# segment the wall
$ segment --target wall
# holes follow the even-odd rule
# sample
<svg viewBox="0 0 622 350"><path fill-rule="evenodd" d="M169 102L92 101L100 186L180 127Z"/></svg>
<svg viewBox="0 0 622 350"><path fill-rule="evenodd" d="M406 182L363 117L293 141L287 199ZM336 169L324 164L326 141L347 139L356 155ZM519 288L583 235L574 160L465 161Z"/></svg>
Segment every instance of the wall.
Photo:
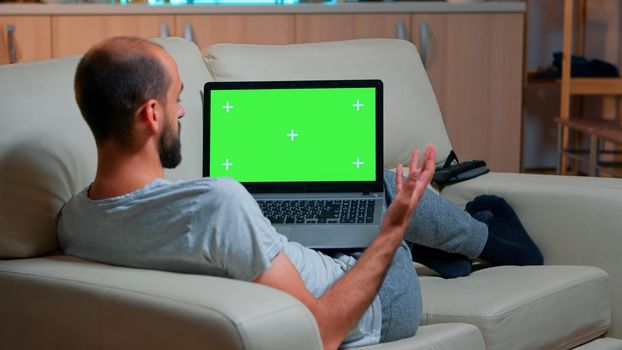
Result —
<svg viewBox="0 0 622 350"><path fill-rule="evenodd" d="M557 127L553 120L559 113L559 87L551 84L536 84L527 86L525 93L525 100L523 162L525 168L555 168L557 154L556 147ZM526 66L528 70L550 65L552 61L552 52L561 51L562 46L563 0L529 0ZM616 0L587 0L586 49L586 58L597 58L622 66L622 1ZM609 117L617 117L617 101L613 98L593 98L585 98L583 114L592 116L604 114Z"/></svg>

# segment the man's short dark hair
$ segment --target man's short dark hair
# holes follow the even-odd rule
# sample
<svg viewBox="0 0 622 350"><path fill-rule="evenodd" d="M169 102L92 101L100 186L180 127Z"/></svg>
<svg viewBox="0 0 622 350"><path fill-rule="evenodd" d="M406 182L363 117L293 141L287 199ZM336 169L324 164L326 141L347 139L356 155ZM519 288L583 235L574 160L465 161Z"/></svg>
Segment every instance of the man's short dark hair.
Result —
<svg viewBox="0 0 622 350"><path fill-rule="evenodd" d="M154 54L154 49L160 46L143 39L128 37L117 37L108 40L89 50L81 60L77 68L74 84L76 100L83 116L93 133L98 144L110 139L123 143L129 143L132 138L133 117L136 111L143 103L152 98L165 104L167 91L171 82L171 78L162 63Z"/></svg>

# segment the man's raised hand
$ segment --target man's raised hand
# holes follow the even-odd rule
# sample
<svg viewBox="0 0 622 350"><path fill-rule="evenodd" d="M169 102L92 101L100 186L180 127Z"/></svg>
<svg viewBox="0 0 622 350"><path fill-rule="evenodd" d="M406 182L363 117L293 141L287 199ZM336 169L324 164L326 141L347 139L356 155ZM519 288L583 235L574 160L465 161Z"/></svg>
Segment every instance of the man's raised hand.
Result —
<svg viewBox="0 0 622 350"><path fill-rule="evenodd" d="M390 231L399 230L402 235L418 204L433 176L435 169L436 149L434 145L429 145L426 149L423 162L422 167L417 166L420 154L419 150L414 150L412 154L409 166L409 173L405 182L403 178L403 165L399 163L396 169L396 186L397 192L395 198L389 207L385 215L382 226L381 231Z"/></svg>

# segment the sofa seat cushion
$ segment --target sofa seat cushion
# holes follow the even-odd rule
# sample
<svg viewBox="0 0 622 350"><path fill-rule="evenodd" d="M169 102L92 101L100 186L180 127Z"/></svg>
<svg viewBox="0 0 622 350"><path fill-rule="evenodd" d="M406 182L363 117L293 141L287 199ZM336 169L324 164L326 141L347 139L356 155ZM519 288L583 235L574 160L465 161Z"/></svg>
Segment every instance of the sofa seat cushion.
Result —
<svg viewBox="0 0 622 350"><path fill-rule="evenodd" d="M422 324L461 322L473 324L480 329L489 350L500 349L566 349L579 345L597 337L607 330L611 322L611 294L608 275L598 268L577 266L502 266L475 271L469 277L445 280L439 277L429 276L421 277L423 304Z"/></svg>
<svg viewBox="0 0 622 350"><path fill-rule="evenodd" d="M468 350L474 350L478 349L485 350L485 345L481 334L475 326L463 323L449 323L445 324L438 324L419 327L415 336L413 337L392 342L358 348L362 350L451 350L455 349Z"/></svg>

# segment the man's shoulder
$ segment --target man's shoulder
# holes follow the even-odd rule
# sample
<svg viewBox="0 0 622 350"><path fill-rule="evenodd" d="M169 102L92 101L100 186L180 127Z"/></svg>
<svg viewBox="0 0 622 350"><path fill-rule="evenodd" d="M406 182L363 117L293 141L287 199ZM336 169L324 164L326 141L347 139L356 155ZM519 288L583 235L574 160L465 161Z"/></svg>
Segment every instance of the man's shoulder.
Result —
<svg viewBox="0 0 622 350"><path fill-rule="evenodd" d="M137 205L155 202L171 203L179 201L190 200L203 197L236 197L237 194L245 191L244 187L233 179L227 178L200 178L198 179L173 182L162 179L158 179L153 181L144 187L136 191L115 197L99 200L93 200L88 197L88 187L73 195L66 203L64 207L65 210L74 207L85 209L90 207L102 209L120 206L124 206L131 203Z"/></svg>
<svg viewBox="0 0 622 350"><path fill-rule="evenodd" d="M236 181L230 178L210 178L207 177L190 180L184 180L173 182L167 180L161 179L156 180L146 186L142 189L128 195L142 196L140 195L155 195L159 196L164 195L171 195L182 194L191 195L193 194L198 195L208 193L214 193L244 190L244 187Z"/></svg>
<svg viewBox="0 0 622 350"><path fill-rule="evenodd" d="M170 183L166 188L162 188L163 193L162 197L166 197L168 202L174 202L178 199L187 204L191 204L194 209L202 212L207 211L211 213L225 211L232 216L234 212L247 210L251 207L256 206L256 202L243 185L236 181L230 178L222 177L224 178L204 178L193 180Z"/></svg>
<svg viewBox="0 0 622 350"><path fill-rule="evenodd" d="M172 192L189 192L198 195L208 195L218 197L236 198L241 195L248 195L248 193L244 187L238 182L230 178L223 177L221 178L203 178L192 180L169 183L168 187L161 190Z"/></svg>
<svg viewBox="0 0 622 350"><path fill-rule="evenodd" d="M114 217L121 212L139 217L146 215L155 216L159 215L168 216L173 211L187 217L194 217L198 211L202 213L206 212L213 213L225 210L231 214L235 211L254 205L254 201L244 187L233 179L225 178L199 178L201 179L173 182L160 179L156 180L139 190L121 196L100 200L90 200L85 189L75 195L62 207L61 218L106 218L110 216Z"/></svg>

